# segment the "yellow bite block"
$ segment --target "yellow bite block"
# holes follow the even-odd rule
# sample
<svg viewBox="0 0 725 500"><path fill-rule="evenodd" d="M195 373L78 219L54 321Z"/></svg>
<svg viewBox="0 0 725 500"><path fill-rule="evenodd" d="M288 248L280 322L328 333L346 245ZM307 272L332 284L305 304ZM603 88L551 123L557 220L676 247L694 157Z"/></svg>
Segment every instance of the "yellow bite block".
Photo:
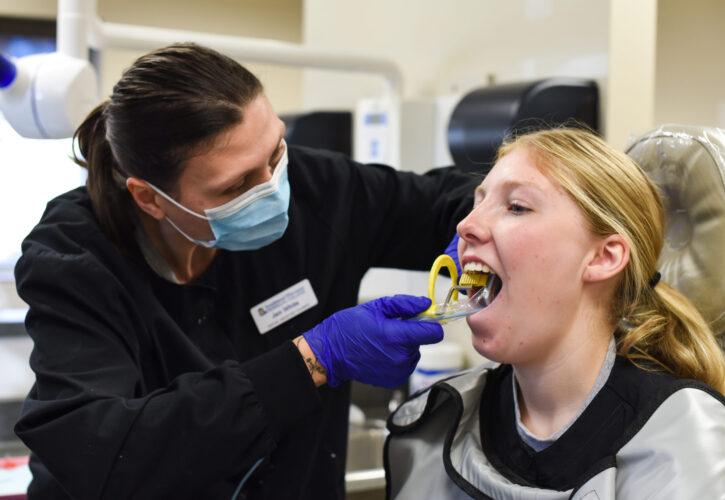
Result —
<svg viewBox="0 0 725 500"><path fill-rule="evenodd" d="M464 272L461 277L459 282L459 286L464 287L485 287L488 281L489 277L489 273L468 273Z"/></svg>

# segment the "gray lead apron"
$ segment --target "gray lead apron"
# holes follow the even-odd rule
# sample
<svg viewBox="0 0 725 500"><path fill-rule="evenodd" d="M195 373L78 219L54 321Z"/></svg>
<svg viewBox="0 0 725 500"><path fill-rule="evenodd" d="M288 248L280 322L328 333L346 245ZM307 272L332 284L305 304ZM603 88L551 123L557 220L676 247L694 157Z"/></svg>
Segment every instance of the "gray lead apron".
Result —
<svg viewBox="0 0 725 500"><path fill-rule="evenodd" d="M439 383L403 404L391 417L388 424L391 433L386 443L385 458L389 498L452 500L468 498L531 500L566 499L580 500L677 499L725 499L725 406L722 401L700 389L687 387L676 391L667 397L610 461L605 460L594 474L583 478L577 486L565 492L515 484L496 470L482 450L479 420L479 405L489 369L479 368Z"/></svg>

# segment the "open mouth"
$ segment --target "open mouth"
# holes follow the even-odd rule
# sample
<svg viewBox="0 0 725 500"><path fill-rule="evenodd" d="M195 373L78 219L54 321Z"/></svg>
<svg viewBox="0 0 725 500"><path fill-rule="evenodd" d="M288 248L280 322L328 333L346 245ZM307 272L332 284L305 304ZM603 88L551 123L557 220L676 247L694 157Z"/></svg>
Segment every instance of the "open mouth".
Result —
<svg viewBox="0 0 725 500"><path fill-rule="evenodd" d="M475 298L484 306L490 305L495 299L502 288L503 284L502 279L486 265L481 263L475 263L471 262L464 266L463 273L459 281L459 287L470 289L469 297Z"/></svg>

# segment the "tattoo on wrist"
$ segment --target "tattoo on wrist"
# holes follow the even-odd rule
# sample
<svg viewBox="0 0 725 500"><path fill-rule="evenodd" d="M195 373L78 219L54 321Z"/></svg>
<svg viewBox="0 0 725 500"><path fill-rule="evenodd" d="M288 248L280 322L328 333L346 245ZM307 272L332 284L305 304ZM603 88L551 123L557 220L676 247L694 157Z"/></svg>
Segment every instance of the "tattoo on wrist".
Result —
<svg viewBox="0 0 725 500"><path fill-rule="evenodd" d="M316 373L326 376L327 375L326 370L317 359L313 359L312 357L303 355L303 358L311 375L313 375ZM303 337L300 336L293 340L293 342L302 355L300 348L300 343Z"/></svg>
<svg viewBox="0 0 725 500"><path fill-rule="evenodd" d="M311 374L318 373L326 376L326 371L324 367L316 360L309 357L305 357L305 361L309 370Z"/></svg>

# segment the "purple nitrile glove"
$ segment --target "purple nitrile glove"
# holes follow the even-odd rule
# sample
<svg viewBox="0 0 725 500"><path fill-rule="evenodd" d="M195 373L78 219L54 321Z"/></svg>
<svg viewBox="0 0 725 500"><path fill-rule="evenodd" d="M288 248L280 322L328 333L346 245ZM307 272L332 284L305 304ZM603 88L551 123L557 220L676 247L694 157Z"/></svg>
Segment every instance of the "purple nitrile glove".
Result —
<svg viewBox="0 0 725 500"><path fill-rule="evenodd" d="M439 324L432 322L404 321L431 306L429 298L404 295L382 298L337 312L302 335L307 342L321 364L325 367L329 386L336 386L347 380L356 380L363 383L385 387L394 387L404 383L415 367L420 357L419 345L437 343L443 339L443 331Z"/></svg>
<svg viewBox="0 0 725 500"><path fill-rule="evenodd" d="M454 260L459 277L462 272L458 256L458 248L459 236L456 231L453 238L446 248L444 253L450 256Z"/></svg>

